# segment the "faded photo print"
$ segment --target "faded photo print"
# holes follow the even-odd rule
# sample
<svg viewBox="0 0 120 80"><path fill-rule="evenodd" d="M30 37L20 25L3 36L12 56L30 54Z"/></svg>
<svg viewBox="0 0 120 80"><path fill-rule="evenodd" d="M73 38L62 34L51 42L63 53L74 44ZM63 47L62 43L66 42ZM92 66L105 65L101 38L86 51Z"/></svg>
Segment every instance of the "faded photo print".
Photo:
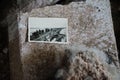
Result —
<svg viewBox="0 0 120 80"><path fill-rule="evenodd" d="M29 32L28 36L29 38L29 42L40 42L55 43L67 43L68 41L68 19L66 18L41 18L33 17L29 17L28 22Z"/></svg>

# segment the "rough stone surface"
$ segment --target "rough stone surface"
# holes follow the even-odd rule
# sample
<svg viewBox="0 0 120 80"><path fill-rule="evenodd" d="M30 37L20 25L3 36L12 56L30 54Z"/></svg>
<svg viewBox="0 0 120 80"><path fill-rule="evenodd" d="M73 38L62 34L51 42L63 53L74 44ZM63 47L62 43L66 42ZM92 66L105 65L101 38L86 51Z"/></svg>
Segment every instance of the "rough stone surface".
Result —
<svg viewBox="0 0 120 80"><path fill-rule="evenodd" d="M20 49L19 40L20 42L19 38L19 34L17 26L18 26L17 20L17 16L16 18L17 15L14 15L14 17L13 15L11 21L9 21L8 25L9 24L8 32L9 30L8 35L9 33L9 55L10 59L9 57L10 63L10 80L22 80L23 78L22 64L21 60ZM15 22L11 22L13 19L14 21ZM10 15L9 18L11 17Z"/></svg>
<svg viewBox="0 0 120 80"><path fill-rule="evenodd" d="M74 57L73 55L69 55L69 59L65 62L70 65L66 65L66 63L64 63L63 67L58 70L55 76L55 79L58 80L118 80L120 79L119 76L119 72L117 72L117 68L115 68L112 66L105 63L107 62L103 62L107 60L102 60L100 59L104 56L105 57L107 58L105 54L102 52L96 49L95 50L87 49L83 51L84 50L82 50L78 52L74 53ZM102 56L98 55L98 53L102 55ZM68 52L71 53L71 51Z"/></svg>
<svg viewBox="0 0 120 80"><path fill-rule="evenodd" d="M31 9L41 7L48 5L50 5L54 4L60 0L17 0L17 4L18 4L20 10L24 12L27 11L31 11Z"/></svg>
<svg viewBox="0 0 120 80"><path fill-rule="evenodd" d="M19 62L13 62L19 64L17 65L21 65L22 69L21 68L17 66L16 71L23 70L23 76L21 76L21 80L57 80L61 79L62 80L76 80L79 78L80 80L84 79L85 80L118 80L120 79L119 74L119 66L117 54L116 44L114 35L112 22L111 18L110 5L108 0L101 0L103 1L98 0L94 1L95 0L87 0L84 2L77 2L71 3L67 5L61 5L49 6L42 8L37 9L33 9L31 12L25 13L20 13L19 18L18 16L18 21L17 25L12 24L10 29L11 31L13 30L14 32L18 30L20 32L16 35L11 32L10 31L10 37L9 41L12 47L12 49L16 49L16 45L19 50L15 50L17 51L12 55L17 56L18 61ZM27 39L27 35L28 33L27 31L28 27L27 20L29 16L36 17L47 17L68 18L69 22L69 32L69 44L63 44L37 43L29 43ZM20 80L20 79L17 78L13 80ZM17 37L13 39L13 35ZM17 30L15 27L18 26ZM19 53L17 55L15 53ZM21 75L22 73L20 74L17 75ZM22 63L20 64L17 63ZM14 65L13 68L15 67Z"/></svg>
<svg viewBox="0 0 120 80"><path fill-rule="evenodd" d="M19 38L18 27L18 19L17 17L19 13L19 11L23 12L25 11L29 11L34 8L41 7L47 5L53 4L57 2L59 0L36 0L32 1L34 0L28 1L28 0L24 2L22 1L24 0L19 0L15 1L14 2L14 7L11 8L10 13L8 10L8 16L6 16L6 17L2 22L1 20L0 25L5 26L9 27L8 28L9 44L9 53L11 54L6 54L9 55L10 58L7 57L9 56L6 56L7 58L8 59L10 60L10 68L10 72L11 80L21 80L23 79L23 75L22 66L20 52ZM1 78L0 79L3 80L1 79L5 80L7 78L7 79L10 77L8 75L9 73L9 71L9 70L8 70L7 69L9 69L9 67L9 66L5 66L7 67L2 68L7 70L8 72L8 74L3 75L2 75L4 73L5 70L1 70L2 71L4 71L0 73L3 73L1 74L0 74L1 76ZM8 63L5 64L8 65L9 65L9 62L7 59ZM0 57L4 57L6 55L2 56L0 56ZM8 76L5 78L6 75ZM7 43L6 41L6 43L5 46ZM5 52L4 50L3 53ZM3 63L2 60L1 62ZM15 3L17 2L17 4ZM0 54L2 55L2 53Z"/></svg>

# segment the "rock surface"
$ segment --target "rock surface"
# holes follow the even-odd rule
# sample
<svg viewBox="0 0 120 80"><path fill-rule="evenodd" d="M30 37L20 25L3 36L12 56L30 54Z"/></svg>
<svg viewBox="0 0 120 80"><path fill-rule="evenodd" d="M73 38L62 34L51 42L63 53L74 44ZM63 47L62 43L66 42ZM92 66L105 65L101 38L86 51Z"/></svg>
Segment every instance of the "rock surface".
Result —
<svg viewBox="0 0 120 80"><path fill-rule="evenodd" d="M16 63L17 67L15 66L11 63L11 68L16 68L14 69L12 74L14 74L18 72L21 73L16 75L19 76L12 80L60 80L58 79L65 80L76 80L79 78L80 80L84 79L85 80L118 80L120 79L119 74L119 66L117 54L116 44L114 35L112 22L111 17L110 5L108 0L101 0L103 1L98 0L94 1L95 0L87 0L84 2L77 2L71 3L67 5L57 5L44 7L42 8L34 9L30 12L26 13L20 13L16 19L16 21L13 25L13 22L11 26L9 29L10 38L9 40L11 49L10 50L15 54L12 54L13 57L11 61L18 59L12 63ZM69 34L69 44L58 44L52 43L54 44L46 43L29 43L27 39L27 37L28 31L27 33L28 27L27 20L29 16L36 17L51 17L64 18L68 18L69 22L69 26L68 30ZM12 31L14 31L14 35L13 33ZM18 18L18 23L17 21ZM17 28L15 27L18 26Z"/></svg>
<svg viewBox="0 0 120 80"><path fill-rule="evenodd" d="M60 0L17 0L17 4L18 4L20 10L24 12L27 11L31 11L31 9L41 7L48 5L50 5L54 4Z"/></svg>

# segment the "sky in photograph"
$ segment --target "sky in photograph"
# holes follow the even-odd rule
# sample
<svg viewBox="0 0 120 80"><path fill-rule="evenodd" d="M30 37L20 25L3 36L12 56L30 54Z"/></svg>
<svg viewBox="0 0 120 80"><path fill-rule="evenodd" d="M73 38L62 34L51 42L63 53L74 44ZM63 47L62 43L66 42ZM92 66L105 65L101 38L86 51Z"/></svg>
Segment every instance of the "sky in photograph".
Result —
<svg viewBox="0 0 120 80"><path fill-rule="evenodd" d="M44 28L42 29L47 28L55 28L68 27L68 19L66 18L43 18L33 17L29 17L28 24L30 29L31 28L37 28L41 29Z"/></svg>

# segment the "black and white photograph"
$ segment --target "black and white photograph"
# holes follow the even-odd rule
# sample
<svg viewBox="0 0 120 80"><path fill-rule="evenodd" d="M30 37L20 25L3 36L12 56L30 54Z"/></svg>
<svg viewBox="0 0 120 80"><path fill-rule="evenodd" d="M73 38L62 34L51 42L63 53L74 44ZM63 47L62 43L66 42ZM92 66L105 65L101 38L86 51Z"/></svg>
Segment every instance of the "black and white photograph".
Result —
<svg viewBox="0 0 120 80"><path fill-rule="evenodd" d="M67 43L68 41L68 19L66 18L44 18L30 17L28 21L30 22L28 22L29 30L29 35L28 33L29 37L29 42L40 42L55 43Z"/></svg>

